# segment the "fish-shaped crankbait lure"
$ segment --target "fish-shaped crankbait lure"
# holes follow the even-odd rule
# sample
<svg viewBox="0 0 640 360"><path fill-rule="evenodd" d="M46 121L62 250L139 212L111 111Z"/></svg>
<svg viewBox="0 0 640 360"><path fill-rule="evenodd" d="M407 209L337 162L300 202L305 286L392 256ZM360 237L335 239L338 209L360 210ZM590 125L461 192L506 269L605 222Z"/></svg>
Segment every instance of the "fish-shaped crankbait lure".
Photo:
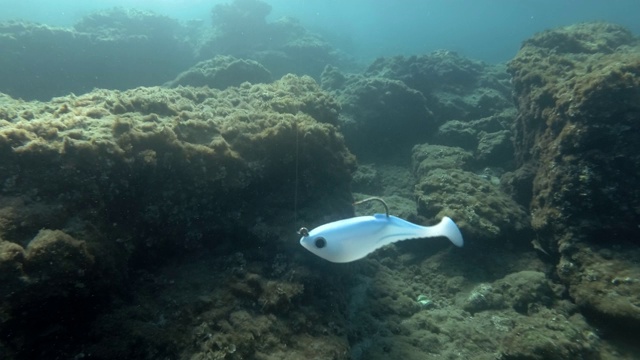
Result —
<svg viewBox="0 0 640 360"><path fill-rule="evenodd" d="M361 216L340 220L322 225L310 231L302 227L298 233L302 236L300 244L314 254L326 260L337 263L351 262L362 258L383 246L399 241L422 238L441 237L446 237L455 245L459 247L463 246L462 234L456 224L448 217L444 217L439 224L432 226L421 226L397 217L388 215L388 207L381 198L369 198L357 203L373 200L381 201L387 210L386 214L376 214L372 216Z"/></svg>

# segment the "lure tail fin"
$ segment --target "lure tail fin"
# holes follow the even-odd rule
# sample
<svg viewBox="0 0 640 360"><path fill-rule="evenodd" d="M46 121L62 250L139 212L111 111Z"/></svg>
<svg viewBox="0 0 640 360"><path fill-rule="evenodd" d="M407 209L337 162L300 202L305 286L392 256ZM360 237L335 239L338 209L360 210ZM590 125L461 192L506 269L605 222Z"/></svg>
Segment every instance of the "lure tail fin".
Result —
<svg viewBox="0 0 640 360"><path fill-rule="evenodd" d="M442 218L439 224L432 226L428 227L430 233L429 237L443 236L449 239L452 243L458 247L462 247L464 243L462 235L459 229L452 219L446 216Z"/></svg>

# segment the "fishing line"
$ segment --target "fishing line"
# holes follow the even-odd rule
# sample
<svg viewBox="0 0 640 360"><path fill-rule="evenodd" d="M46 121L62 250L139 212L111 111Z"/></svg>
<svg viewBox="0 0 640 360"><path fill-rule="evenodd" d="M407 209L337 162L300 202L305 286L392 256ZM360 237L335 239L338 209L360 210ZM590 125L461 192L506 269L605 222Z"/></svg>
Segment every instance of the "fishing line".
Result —
<svg viewBox="0 0 640 360"><path fill-rule="evenodd" d="M295 172L294 195L294 226L297 222L297 210L298 198L299 176L299 133L298 126L297 122L294 122L295 136L296 151L295 162Z"/></svg>

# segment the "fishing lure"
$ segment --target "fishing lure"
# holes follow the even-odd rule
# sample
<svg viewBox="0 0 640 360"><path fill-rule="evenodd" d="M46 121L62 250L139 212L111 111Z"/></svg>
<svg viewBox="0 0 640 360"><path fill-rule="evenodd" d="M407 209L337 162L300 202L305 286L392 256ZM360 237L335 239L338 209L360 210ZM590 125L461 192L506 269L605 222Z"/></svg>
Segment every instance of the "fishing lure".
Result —
<svg viewBox="0 0 640 360"><path fill-rule="evenodd" d="M456 224L448 217L443 217L439 224L432 226L421 226L397 217L389 215L388 206L381 198L373 197L354 203L359 204L370 201L380 201L384 206L387 213L355 217L324 224L310 231L303 227L298 232L301 236L300 244L314 254L326 260L337 263L345 263L354 261L362 258L383 246L399 241L423 238L440 237L446 237L455 245L459 247L463 246L462 234Z"/></svg>

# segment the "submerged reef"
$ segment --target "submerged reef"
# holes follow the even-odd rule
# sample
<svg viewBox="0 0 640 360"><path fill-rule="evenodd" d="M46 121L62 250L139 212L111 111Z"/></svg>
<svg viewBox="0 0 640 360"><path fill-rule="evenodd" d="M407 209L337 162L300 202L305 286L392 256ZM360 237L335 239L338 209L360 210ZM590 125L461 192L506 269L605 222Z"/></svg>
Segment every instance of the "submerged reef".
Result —
<svg viewBox="0 0 640 360"><path fill-rule="evenodd" d="M277 78L289 73L309 75L317 79L327 64L345 64L349 63L344 55L334 48L320 36L307 30L296 19L285 17L269 23L265 18L271 13L271 6L262 0L234 0L227 4L216 4L211 11L213 28L210 34L201 40L196 47L197 59L207 59L219 54L229 55L258 61L264 66Z"/></svg>
<svg viewBox="0 0 640 360"><path fill-rule="evenodd" d="M176 79L169 85L192 84L200 86L209 85L220 89L232 85L236 86L244 81L267 82L290 73L311 76L318 79L326 64L349 66L352 62L320 36L309 32L296 19L284 18L268 23L265 18L271 10L270 5L258 0L237 0L226 4L217 4L212 11L213 26L209 26L197 21L183 22L151 12L125 8L115 8L88 14L71 27L54 27L42 24L14 21L0 22L0 48L4 49L0 62L0 92L22 99L47 101L53 97L85 93L97 88L124 90L140 86L158 86ZM225 64L227 55L242 59Z"/></svg>
<svg viewBox="0 0 640 360"><path fill-rule="evenodd" d="M419 214L429 218L439 218L450 215L466 235L486 246L488 242L496 241L501 243L523 237L517 235L529 228L529 218L523 207L515 202L500 186L500 179L490 173L474 172L473 155L460 148L445 146L423 144L413 148L413 166L416 179L415 194Z"/></svg>
<svg viewBox="0 0 640 360"><path fill-rule="evenodd" d="M459 224L465 238L464 249L443 249L445 242L402 242L382 249L364 259L347 304L352 359L364 359L465 357L484 359L582 359L636 358L638 351L633 335L638 332L640 277L637 266L640 254L637 250L638 226L638 135L640 52L637 39L620 26L599 23L578 25L544 32L527 41L507 69L512 76L516 109L504 102L512 88L504 75L474 83L473 66L457 81L454 75L448 81L416 81L417 76L403 76L392 60L378 75L392 78L421 93L437 131L412 148L411 176L397 170L395 178L387 175L390 165L376 156L356 173L356 189L390 198L392 193L411 198L405 191L398 191L399 184L415 183L413 207L394 199L403 206L392 210L418 222L427 223L431 219L449 215ZM337 96L347 114L340 114L341 123L347 130L354 118L362 129L367 127L367 111L354 112L346 89L357 81L372 84L381 77L343 74L331 67L324 72L321 85ZM493 110L438 106L438 91L459 94L496 82L505 87ZM359 132L344 132L348 147ZM444 66L441 75L449 71L465 73L460 67ZM411 75L430 67L413 64ZM444 104L465 104L460 99ZM371 144L384 144L382 137ZM468 63L463 58L454 64Z"/></svg>
<svg viewBox="0 0 640 360"><path fill-rule="evenodd" d="M23 22L10 22L0 23L0 48L4 49L0 63L0 91L17 98L44 100L70 93L84 93L96 88L125 89L141 86L159 85L170 80L193 62L193 52L178 21L167 17L143 11L117 8L88 15L80 20L73 28L62 28Z"/></svg>
<svg viewBox="0 0 640 360"><path fill-rule="evenodd" d="M446 50L440 50L428 54L417 56L398 56L378 59L371 64L364 73L366 77L379 77L400 80L409 87L421 92L427 100L427 106L434 112L437 124L450 120L473 120L490 116L511 107L509 77L502 65L493 65L463 57L454 52Z"/></svg>
<svg viewBox="0 0 640 360"><path fill-rule="evenodd" d="M62 70L26 87L9 75L0 95L0 356L7 359L345 359L634 359L639 351L633 337L640 328L639 218L640 121L640 42L624 28L609 24L581 24L543 32L529 39L508 66L487 64L444 50L422 55L379 58L361 73L352 73L340 54L293 19L266 21L272 8L260 0L237 0L212 8L212 27L186 25L149 13L117 9L85 16L72 30L13 22L0 25L0 44L7 45L0 74L8 75L27 54L38 76L55 72L52 67L37 67L39 41L47 51L72 51L49 64ZM426 226L448 215L460 226L466 244L458 249L443 238L415 239L386 246L352 264L331 264L299 247L297 229L381 211L377 202L355 205L353 199L383 196L392 214ZM158 46L176 56L108 79L58 78L70 74L65 64L98 67L106 77L119 67L100 68L103 61L135 62ZM92 62L74 48L79 46L106 46ZM121 46L134 48L124 60L112 51ZM162 69L152 88L142 79ZM119 90L89 89L105 85Z"/></svg>
<svg viewBox="0 0 640 360"><path fill-rule="evenodd" d="M341 87L333 91L341 104L342 110L340 118L341 129L347 139L350 149L362 157L387 157L391 154L406 154L414 144L425 141L429 134L435 132L435 125L423 94L416 90L410 88L401 81L383 78L372 78L358 75L354 75L344 82ZM326 71L338 71L334 68L328 68L323 74L323 85L326 77L334 76Z"/></svg>
<svg viewBox="0 0 640 360"><path fill-rule="evenodd" d="M333 94L342 105L341 128L353 152L368 161L389 157L395 161L402 157L409 158L413 146L427 141L445 145L461 146L463 138L465 148L481 153L486 166L504 166L505 158L495 154L510 146L510 128L514 114L507 74L503 66L492 65L468 59L449 51L437 51L426 55L405 57L401 56L377 59L361 74L343 74L336 66L327 66L321 77L322 87ZM494 143L501 143L500 147L495 147Z"/></svg>
<svg viewBox="0 0 640 360"><path fill-rule="evenodd" d="M22 350L21 356L40 357L68 355L75 350L73 342L55 343L62 336L92 345L94 356L101 358L151 356L158 351L175 354L178 349L167 344L191 342L192 330L179 329L153 341L154 333L143 330L133 339L150 344L143 356L124 338L112 339L117 345L86 335L101 330L90 327L91 320L100 314L111 300L131 292L130 281L141 287L133 296L143 296L148 286L135 270L154 268L181 254L210 253L212 266L224 269L218 262L240 251L245 254L237 262L252 262L254 258L274 259L298 243L282 242L281 236L295 231L294 219L321 221L326 215L344 217L351 213L350 179L355 163L335 125L337 104L309 77L290 76L268 85L243 84L223 91L203 88L139 88L122 92L98 90L84 95L60 97L46 103L18 101L2 95L0 117L0 268L2 272L0 333L7 351ZM257 342L247 329L255 324L243 305L235 305L232 318L215 316L216 321L229 321L233 324L216 329L218 335L246 332L237 339L214 340L220 349L236 346L238 358L279 346L292 330L268 314L290 310L293 302L311 295L316 287L300 266L289 268L289 261L282 260L271 276L252 265L234 265L233 282L222 281L216 291L231 291L260 307L266 329L276 325L283 328L277 338ZM166 314L148 321L195 324L195 316ZM206 311L206 301L197 309L191 298L187 308L197 312ZM134 324L121 324L133 333L138 333ZM335 338L336 346L344 346L343 341ZM295 214L296 206L306 209Z"/></svg>
<svg viewBox="0 0 640 360"><path fill-rule="evenodd" d="M271 73L258 62L251 60L238 59L234 57L218 55L212 59L200 62L178 75L177 78L164 85L169 87L186 86L208 86L208 87L222 90L231 86L238 86L244 82L248 82L253 84L260 83L268 83L272 81Z"/></svg>
<svg viewBox="0 0 640 360"><path fill-rule="evenodd" d="M518 166L532 176L514 177L513 188L531 188L531 209L532 225L542 249L555 259L556 275L566 287L570 296L592 320L600 325L605 336L623 337L630 331L640 331L640 279L638 241L640 237L640 190L638 186L640 175L640 42L626 28L602 22L575 25L544 32L524 42L523 47L509 65L519 112L515 126L515 153Z"/></svg>

